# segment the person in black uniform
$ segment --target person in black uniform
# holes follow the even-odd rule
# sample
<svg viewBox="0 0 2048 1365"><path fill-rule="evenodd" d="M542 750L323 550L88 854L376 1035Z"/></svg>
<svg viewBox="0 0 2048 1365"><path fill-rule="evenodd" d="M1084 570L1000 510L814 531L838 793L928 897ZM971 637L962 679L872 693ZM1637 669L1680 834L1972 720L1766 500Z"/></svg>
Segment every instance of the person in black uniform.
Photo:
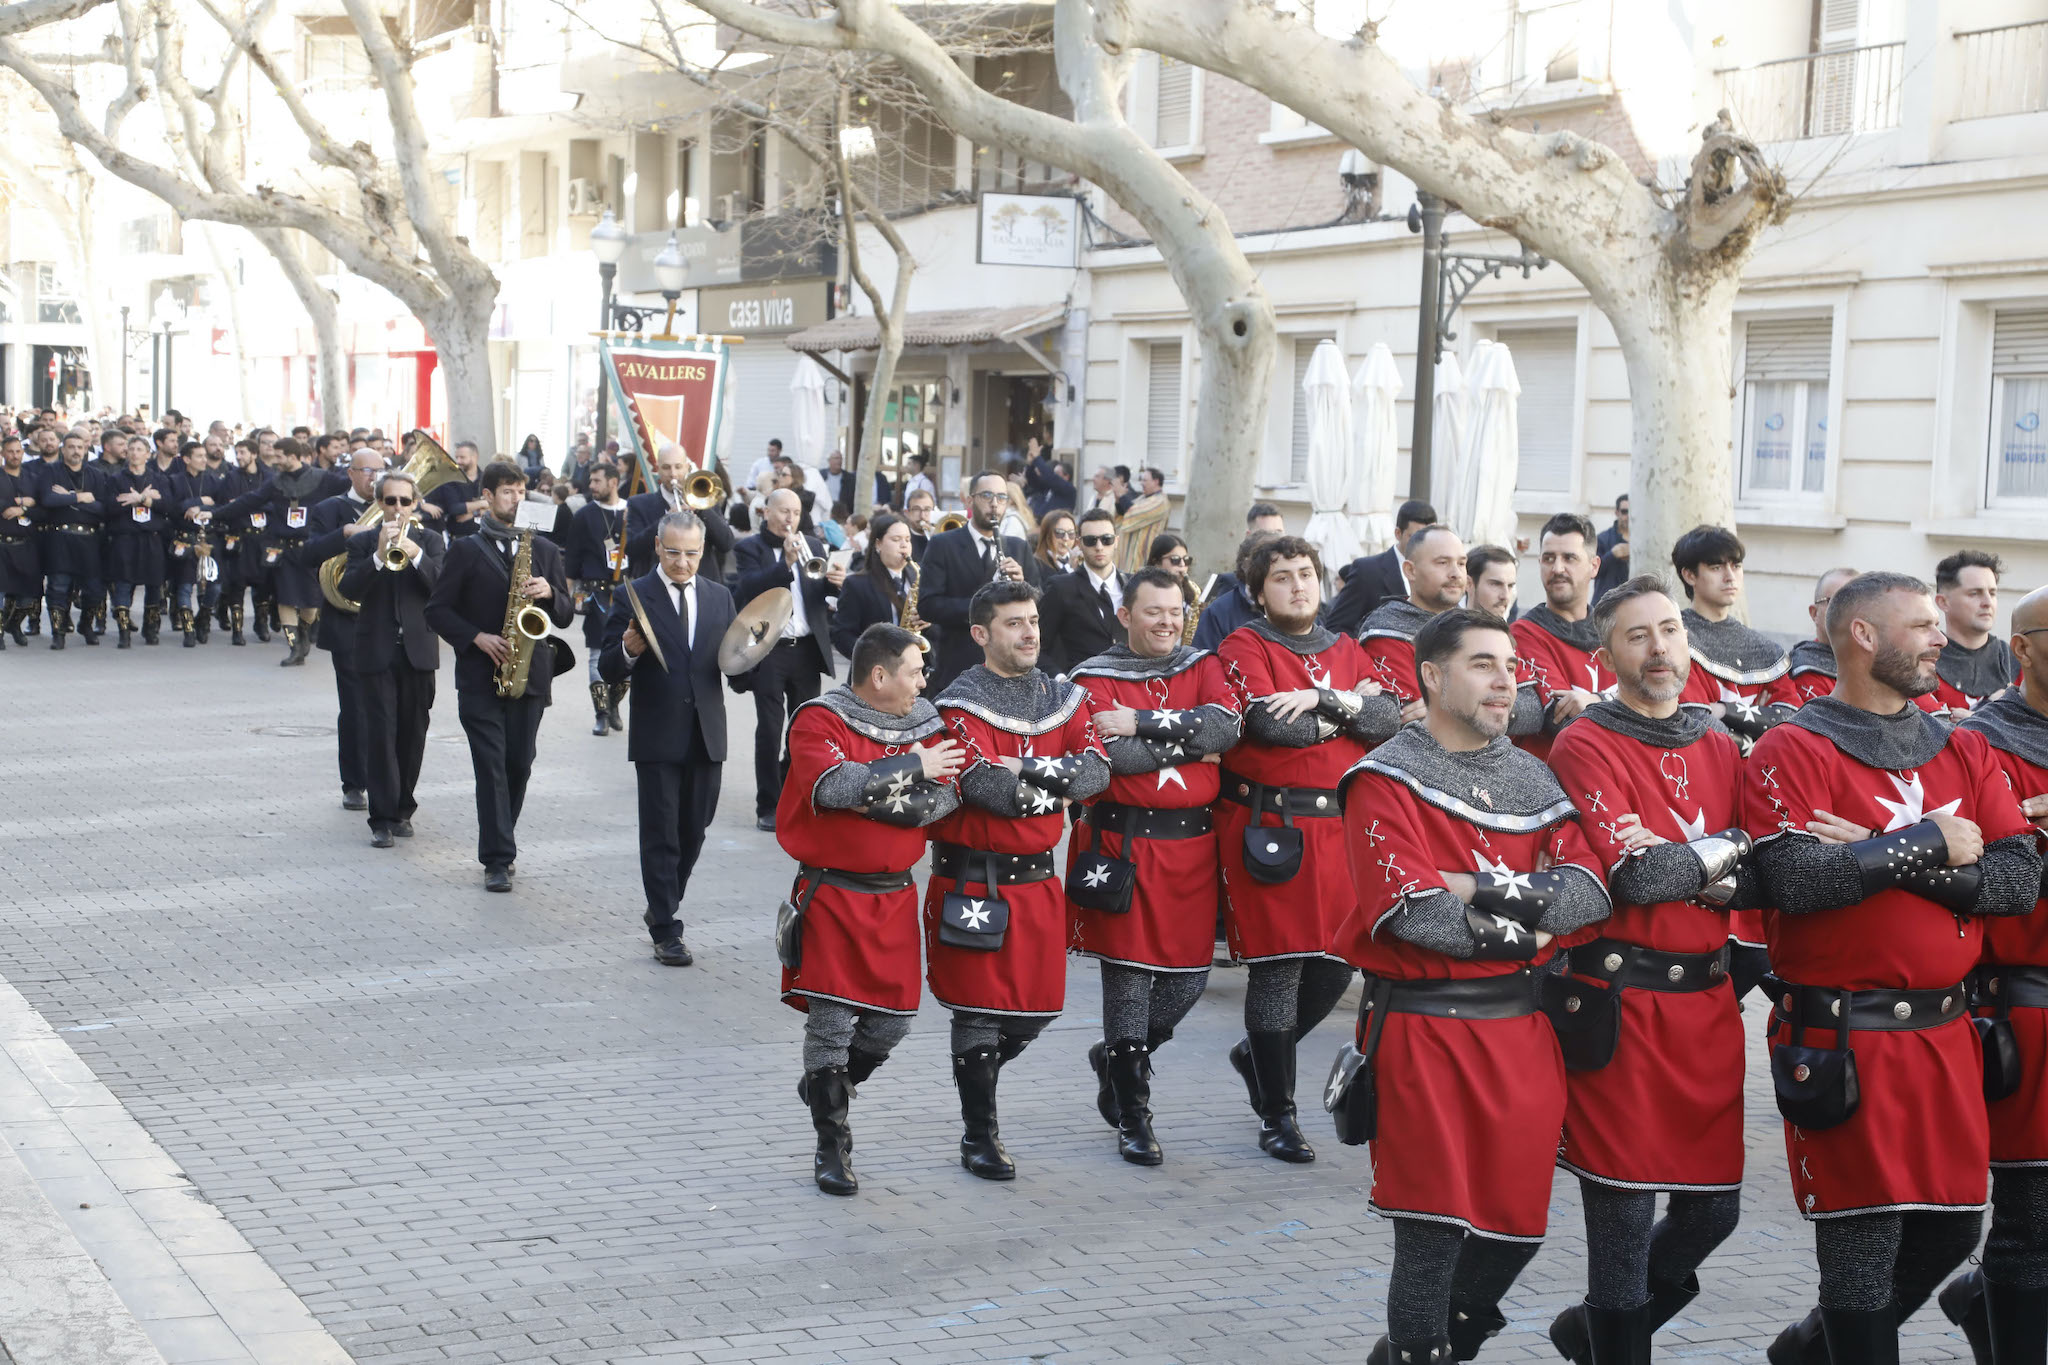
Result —
<svg viewBox="0 0 2048 1365"><path fill-rule="evenodd" d="M22 623L37 611L41 593L42 573L33 527L36 500L24 481L22 441L10 432L0 443L0 646L9 638L18 646L27 647Z"/></svg>
<svg viewBox="0 0 2048 1365"><path fill-rule="evenodd" d="M936 533L936 500L930 491L919 489L906 498L902 514L910 526L912 541L912 557L914 562L922 566L932 538Z"/></svg>
<svg viewBox="0 0 2048 1365"><path fill-rule="evenodd" d="M656 464L656 488L627 500L627 533L628 571L636 579L654 570L656 528L663 517L672 511L693 510L703 528L706 540L701 571L713 581L727 584L729 564L736 537L721 508L687 509L682 499L682 486L695 468L686 452L677 444L663 445Z"/></svg>
<svg viewBox="0 0 2048 1365"><path fill-rule="evenodd" d="M328 602L313 629L317 646L330 656L337 697L337 751L343 810L363 810L367 807L368 769L368 739L360 678L355 653L356 615ZM347 491L316 503L307 519L307 540L292 553L295 563L318 578L323 565L333 557L346 555L355 526L371 506L376 482L384 467L384 456L367 446L350 457Z"/></svg>
<svg viewBox="0 0 2048 1365"><path fill-rule="evenodd" d="M104 508L101 479L85 466L83 440L73 438L62 441L58 460L30 468L28 476L42 514L39 524L41 557L47 578L47 604L51 620L51 649L63 649L72 628L71 609L75 602L79 608L78 629L89 645L99 642L92 623L92 605L103 595L100 541Z"/></svg>
<svg viewBox="0 0 2048 1365"><path fill-rule="evenodd" d="M131 444L118 434L110 433L103 442L103 455L110 452L122 455L121 468L104 479L110 500L107 553L108 576L113 585L112 599L119 649L131 649L134 635L133 602L137 586L143 588L145 642L155 644L155 623L160 619L163 605L165 535L176 519L174 494L169 480L151 466L148 448L139 442Z"/></svg>
<svg viewBox="0 0 2048 1365"><path fill-rule="evenodd" d="M170 580L175 592L175 626L182 634L184 647L191 648L210 639L211 611L218 590L218 579L208 580L204 572L205 559L213 558L217 575L219 545L212 527L215 500L207 490L211 479L201 444L195 442L186 444L181 458L165 478L173 500L168 545ZM145 643L151 640L146 616Z"/></svg>
<svg viewBox="0 0 2048 1365"><path fill-rule="evenodd" d="M243 643L244 597L254 609L253 624L258 642L270 641L275 611L273 575L266 559L263 530L257 523L260 512L226 510L270 480L273 472L260 462L253 440L235 442L232 460L219 471L210 471L208 490L217 510L214 524L219 537L223 592L237 644Z"/></svg>
<svg viewBox="0 0 2048 1365"><path fill-rule="evenodd" d="M847 576L841 587L838 605L833 614L832 637L836 650L850 659L859 636L872 624L900 624L905 593L919 572L912 562L912 533L908 522L900 516L886 512L876 516L870 527L869 548L859 570Z"/></svg>
<svg viewBox="0 0 2048 1365"><path fill-rule="evenodd" d="M738 601L746 603L775 588L789 588L797 603L774 648L747 676L756 708L755 762L757 829L773 832L787 761L783 744L787 713L820 693L820 678L834 676L831 630L831 610L846 575L843 568L834 566L816 578L804 572L805 561L824 558L823 542L798 531L803 505L794 490L780 487L770 494L762 508L762 529L734 547L739 577Z"/></svg>
<svg viewBox="0 0 2048 1365"><path fill-rule="evenodd" d="M633 585L662 651L659 661L642 635L624 593L618 594L606 624L599 668L607 682L629 682L633 722L627 751L636 771L641 869L647 906L644 915L658 962L675 967L692 965L678 913L717 803L728 740L717 645L735 616L733 599L723 585L698 574L705 538L700 520L688 509L668 514L657 527L657 570L636 579Z"/></svg>
<svg viewBox="0 0 2048 1365"><path fill-rule="evenodd" d="M487 505L477 534L452 542L425 612L428 625L456 651L455 677L459 717L468 739L475 776L479 831L478 859L484 865L487 890L509 892L517 853L515 829L534 759L538 726L549 702L555 644L551 638L534 641L524 696L500 697L497 691L497 669L514 647L503 635L508 597L514 592L542 608L555 627L566 627L574 617L561 552L553 543L535 534L531 543L531 571L522 584L510 582L521 534L511 525L525 492L525 478L516 463L499 460L485 468L479 483Z"/></svg>
<svg viewBox="0 0 2048 1365"><path fill-rule="evenodd" d="M1007 483L999 473L985 472L975 476L970 485L970 520L967 526L935 536L920 563L924 578L919 601L919 615L937 631L928 692L937 696L957 676L982 662L982 650L971 637L967 605L978 588L999 577L1040 586L1040 571L1030 547L1022 538L999 536L999 527L1008 507Z"/></svg>
<svg viewBox="0 0 2048 1365"><path fill-rule="evenodd" d="M311 508L338 490L330 486L330 477L344 479L306 461L307 448L293 437L276 442L277 470L275 476L214 511L223 516L248 514L249 525L262 533L264 561L271 574L278 611L290 650L279 666L302 666L314 646L313 634L324 599L315 574L297 563L292 553L306 542Z"/></svg>
<svg viewBox="0 0 2048 1365"><path fill-rule="evenodd" d="M1066 674L1079 664L1107 651L1123 640L1125 633L1117 618L1128 576L1116 568L1117 521L1106 509L1092 509L1082 515L1079 525L1079 561L1072 570L1046 578L1040 602L1041 668L1050 675Z"/></svg>
<svg viewBox="0 0 2048 1365"><path fill-rule="evenodd" d="M609 459L592 464L588 471L589 492L585 504L572 515L566 550L567 571L581 603L591 699L594 711L593 735L604 736L624 726L618 708L626 687L605 682L598 671L599 653L616 586L625 573L624 528L628 505L618 497L619 470Z"/></svg>
<svg viewBox="0 0 2048 1365"><path fill-rule="evenodd" d="M444 482L422 501L421 507L428 524L441 532L450 543L476 534L481 523L480 518L487 509L487 501L478 484L479 449L474 442L461 441L449 452L461 471L461 477Z"/></svg>
<svg viewBox="0 0 2048 1365"><path fill-rule="evenodd" d="M414 792L421 769L436 684L439 643L425 616L431 593L439 579L446 551L442 536L419 524L417 485L403 469L382 473L375 482L375 497L384 514L380 526L351 534L339 591L359 604L355 625L354 656L363 721L371 843L377 848L392 848L394 837L413 836ZM351 472L366 459L382 460L368 449L355 453ZM394 569L386 557L402 552L404 564Z"/></svg>

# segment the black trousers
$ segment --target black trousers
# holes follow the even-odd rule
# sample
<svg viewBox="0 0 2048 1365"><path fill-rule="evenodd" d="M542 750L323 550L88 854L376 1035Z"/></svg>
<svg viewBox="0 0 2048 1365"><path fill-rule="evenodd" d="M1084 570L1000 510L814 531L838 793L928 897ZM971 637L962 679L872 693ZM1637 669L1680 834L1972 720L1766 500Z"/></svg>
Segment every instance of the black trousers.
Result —
<svg viewBox="0 0 2048 1365"><path fill-rule="evenodd" d="M706 830L716 811L723 764L709 760L700 735L693 737L691 761L681 764L641 762L635 764L638 792L638 825L641 869L646 902L644 918L654 942L659 943L679 938L678 912L704 842Z"/></svg>
<svg viewBox="0 0 2048 1365"><path fill-rule="evenodd" d="M534 760L538 728L548 701L544 698L501 699L492 694L458 690L458 716L468 740L475 779L479 833L478 860L485 866L508 865L516 860L515 830Z"/></svg>
<svg viewBox="0 0 2048 1365"><path fill-rule="evenodd" d="M788 765L784 744L787 715L799 705L819 695L821 675L809 640L784 640L758 665L751 678L756 713L755 749L756 817L766 817L775 813Z"/></svg>
<svg viewBox="0 0 2048 1365"><path fill-rule="evenodd" d="M421 769L436 687L436 674L416 669L401 657L387 669L359 674L362 719L365 738L369 824L374 831L410 819L418 808L414 793Z"/></svg>
<svg viewBox="0 0 2048 1365"><path fill-rule="evenodd" d="M330 653L337 695L337 747L339 778L344 789L364 790L368 781L361 678L338 654ZM191 606L189 586L180 586L180 606Z"/></svg>

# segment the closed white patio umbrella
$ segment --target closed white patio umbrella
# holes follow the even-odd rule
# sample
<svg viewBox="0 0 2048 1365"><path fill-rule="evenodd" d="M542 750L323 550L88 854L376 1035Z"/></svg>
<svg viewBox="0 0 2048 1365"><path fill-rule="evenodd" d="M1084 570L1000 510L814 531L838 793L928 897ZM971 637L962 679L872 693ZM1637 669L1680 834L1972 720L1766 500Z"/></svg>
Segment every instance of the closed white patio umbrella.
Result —
<svg viewBox="0 0 2048 1365"><path fill-rule="evenodd" d="M1432 424L1432 454L1429 499L1440 521L1465 534L1465 524L1457 511L1456 485L1465 450L1468 406L1464 371L1454 352L1447 352L1436 366Z"/></svg>
<svg viewBox="0 0 2048 1365"><path fill-rule="evenodd" d="M1473 473L1473 498L1467 532L1469 544L1496 544L1512 549L1518 529L1512 499L1518 476L1518 399L1521 389L1508 346L1494 342L1477 353L1469 385L1472 404L1466 461Z"/></svg>
<svg viewBox="0 0 2048 1365"><path fill-rule="evenodd" d="M823 470L827 461L828 419L826 375L818 364L806 358L798 361L790 381L790 409L791 457L806 468Z"/></svg>
<svg viewBox="0 0 2048 1365"><path fill-rule="evenodd" d="M1352 392L1356 439L1356 451L1348 505L1353 527L1365 553L1376 553L1391 544L1395 530L1393 516L1399 439L1396 421L1396 401L1403 385L1390 349L1384 342L1375 342L1353 381Z"/></svg>
<svg viewBox="0 0 2048 1365"><path fill-rule="evenodd" d="M1344 510L1353 480L1351 465L1353 450L1349 382L1342 354L1334 341L1319 342L1303 381L1308 417L1307 479L1312 513L1303 535L1320 550L1325 568L1331 573L1358 557L1360 550L1357 536Z"/></svg>

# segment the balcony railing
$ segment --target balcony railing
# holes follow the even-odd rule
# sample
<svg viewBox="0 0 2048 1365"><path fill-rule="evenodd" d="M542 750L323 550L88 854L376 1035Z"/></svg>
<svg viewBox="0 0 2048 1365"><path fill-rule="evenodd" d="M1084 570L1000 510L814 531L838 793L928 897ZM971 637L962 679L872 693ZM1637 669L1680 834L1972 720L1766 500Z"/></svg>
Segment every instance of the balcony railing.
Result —
<svg viewBox="0 0 2048 1365"><path fill-rule="evenodd" d="M2048 21L2037 21L1956 33L1955 37L1961 45L1961 84L1957 119L1963 120L2048 110Z"/></svg>
<svg viewBox="0 0 2048 1365"><path fill-rule="evenodd" d="M1899 125L1904 46L1902 42L1825 52L1720 71L1726 102L1737 117L1738 127L1759 143L1764 143L1877 131Z"/></svg>

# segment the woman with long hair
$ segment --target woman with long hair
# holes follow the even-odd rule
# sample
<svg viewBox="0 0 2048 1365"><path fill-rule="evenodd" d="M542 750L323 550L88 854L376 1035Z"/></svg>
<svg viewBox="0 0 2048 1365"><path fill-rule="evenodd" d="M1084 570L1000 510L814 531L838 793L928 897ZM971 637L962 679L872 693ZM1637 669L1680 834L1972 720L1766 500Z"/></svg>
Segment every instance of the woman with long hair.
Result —
<svg viewBox="0 0 2048 1365"><path fill-rule="evenodd" d="M1035 555L1045 576L1065 572L1071 568L1078 543L1077 523L1072 512L1065 509L1057 509L1049 512L1040 522L1035 548Z"/></svg>
<svg viewBox="0 0 2048 1365"><path fill-rule="evenodd" d="M851 658L855 642L870 624L899 624L905 592L919 572L911 562L912 543L909 522L895 513L883 513L873 518L868 527L869 543L861 571L848 575L841 588L839 604L833 618L832 639L840 653Z"/></svg>

